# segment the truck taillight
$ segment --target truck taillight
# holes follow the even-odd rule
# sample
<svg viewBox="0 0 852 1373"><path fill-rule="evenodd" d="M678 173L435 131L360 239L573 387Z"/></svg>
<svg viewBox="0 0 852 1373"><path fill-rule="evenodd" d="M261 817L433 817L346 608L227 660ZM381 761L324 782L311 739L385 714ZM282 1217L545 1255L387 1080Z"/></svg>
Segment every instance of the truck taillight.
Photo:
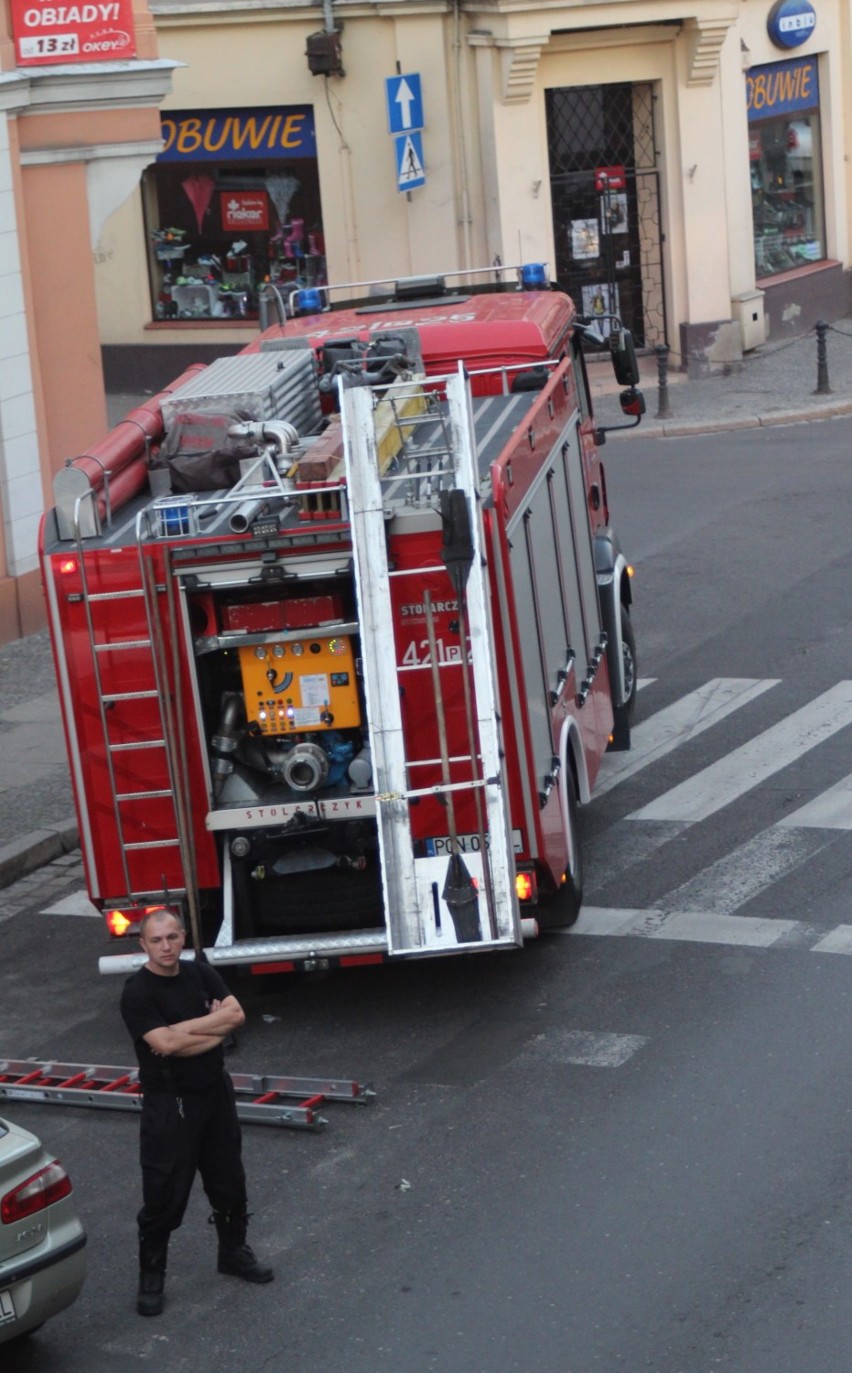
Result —
<svg viewBox="0 0 852 1373"><path fill-rule="evenodd" d="M107 911L105 915L106 922L109 932L116 937L124 936L134 926L138 926L145 915L160 911L174 914L175 912L168 906L160 904L143 907L119 908L113 908Z"/></svg>
<svg viewBox="0 0 852 1373"><path fill-rule="evenodd" d="M78 571L78 562L76 558L72 557L67 557L59 560L58 567L60 574L65 575L72 575Z"/></svg>
<svg viewBox="0 0 852 1373"><path fill-rule="evenodd" d="M537 886L534 873L530 871L520 871L516 873L515 883L516 887L516 894L520 902L527 903L534 901L537 897Z"/></svg>
<svg viewBox="0 0 852 1373"><path fill-rule="evenodd" d="M59 1161L54 1161L8 1193L0 1201L0 1218L3 1224L17 1223L29 1216L48 1207L72 1192L72 1185L67 1173Z"/></svg>
<svg viewBox="0 0 852 1373"><path fill-rule="evenodd" d="M135 915L137 919L141 919L142 912L128 914L124 911L119 909L112 909L107 912L105 918L109 932L115 936L123 936L134 922L130 915Z"/></svg>

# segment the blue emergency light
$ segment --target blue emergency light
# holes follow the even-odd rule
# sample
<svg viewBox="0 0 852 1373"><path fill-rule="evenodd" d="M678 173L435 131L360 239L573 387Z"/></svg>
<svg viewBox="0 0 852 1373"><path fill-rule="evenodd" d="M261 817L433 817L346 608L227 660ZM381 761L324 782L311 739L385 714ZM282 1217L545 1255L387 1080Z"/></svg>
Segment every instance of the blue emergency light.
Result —
<svg viewBox="0 0 852 1373"><path fill-rule="evenodd" d="M308 314L320 312L323 308L323 301L322 292L316 288L305 288L294 292L294 300L295 314Z"/></svg>
<svg viewBox="0 0 852 1373"><path fill-rule="evenodd" d="M546 288L548 284L546 264L542 263L528 263L521 266L521 282L523 290L530 290Z"/></svg>

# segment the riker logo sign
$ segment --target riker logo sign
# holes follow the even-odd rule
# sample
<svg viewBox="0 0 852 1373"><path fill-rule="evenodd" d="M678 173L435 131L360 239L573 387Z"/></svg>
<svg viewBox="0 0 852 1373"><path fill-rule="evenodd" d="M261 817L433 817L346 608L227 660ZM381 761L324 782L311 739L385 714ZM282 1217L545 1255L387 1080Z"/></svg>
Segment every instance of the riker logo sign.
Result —
<svg viewBox="0 0 852 1373"><path fill-rule="evenodd" d="M136 51L131 0L100 0L96 3L68 4L47 3L43 0L12 0L11 10L17 62L19 66L122 60L135 56Z"/></svg>
<svg viewBox="0 0 852 1373"><path fill-rule="evenodd" d="M228 191L220 194L222 229L229 232L244 232L269 229L268 199L264 192Z"/></svg>

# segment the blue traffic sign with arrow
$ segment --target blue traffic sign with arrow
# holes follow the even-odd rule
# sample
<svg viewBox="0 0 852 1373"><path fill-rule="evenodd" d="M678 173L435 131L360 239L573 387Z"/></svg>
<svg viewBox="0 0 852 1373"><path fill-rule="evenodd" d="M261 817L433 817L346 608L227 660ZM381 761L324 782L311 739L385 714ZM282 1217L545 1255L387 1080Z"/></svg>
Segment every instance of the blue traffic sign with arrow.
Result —
<svg viewBox="0 0 852 1373"><path fill-rule="evenodd" d="M421 82L419 73L409 73L385 79L388 120L388 131L392 136L424 128Z"/></svg>

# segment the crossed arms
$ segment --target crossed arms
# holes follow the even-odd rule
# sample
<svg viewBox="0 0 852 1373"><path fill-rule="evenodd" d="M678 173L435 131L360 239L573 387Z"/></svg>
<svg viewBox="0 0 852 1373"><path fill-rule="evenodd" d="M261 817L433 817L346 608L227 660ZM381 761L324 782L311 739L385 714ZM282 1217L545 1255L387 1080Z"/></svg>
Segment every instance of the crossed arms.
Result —
<svg viewBox="0 0 852 1373"><path fill-rule="evenodd" d="M145 1034L144 1039L154 1053L160 1056L193 1057L204 1053L218 1046L226 1036L243 1025L245 1018L244 1011L235 996L229 995L225 999L212 1001L210 1010L206 1015L167 1026L156 1027Z"/></svg>

